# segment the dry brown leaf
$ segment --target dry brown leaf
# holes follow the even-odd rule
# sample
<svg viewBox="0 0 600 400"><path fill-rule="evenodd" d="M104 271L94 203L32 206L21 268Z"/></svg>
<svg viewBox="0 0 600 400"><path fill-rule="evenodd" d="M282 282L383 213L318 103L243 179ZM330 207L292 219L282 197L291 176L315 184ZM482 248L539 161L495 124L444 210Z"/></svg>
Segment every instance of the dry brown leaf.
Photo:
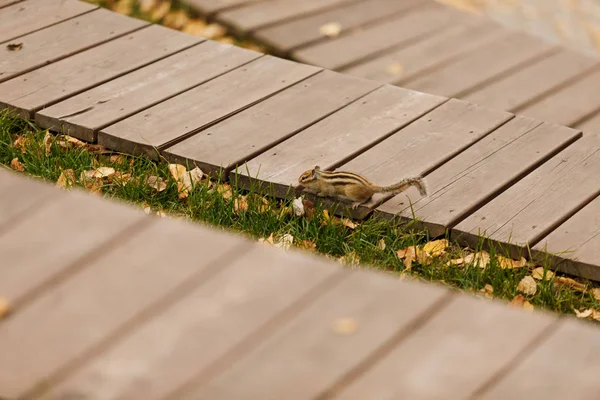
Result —
<svg viewBox="0 0 600 400"><path fill-rule="evenodd" d="M600 301L600 288L593 288L590 292L596 300Z"/></svg>
<svg viewBox="0 0 600 400"><path fill-rule="evenodd" d="M376 246L379 250L384 251L386 247L386 244L384 239L383 238L378 241Z"/></svg>
<svg viewBox="0 0 600 400"><path fill-rule="evenodd" d="M423 245L421 249L429 255L434 257L439 256L445 253L447 248L449 244L447 239L437 240L428 242Z"/></svg>
<svg viewBox="0 0 600 400"><path fill-rule="evenodd" d="M259 214L263 214L267 213L270 210L269 205L269 200L257 194L254 194L252 197L253 200L255 205L256 205L256 209Z"/></svg>
<svg viewBox="0 0 600 400"><path fill-rule="evenodd" d="M577 310L578 309L574 309L574 312L578 319L579 318L587 318L593 315L594 311L592 308L581 311Z"/></svg>
<svg viewBox="0 0 600 400"><path fill-rule="evenodd" d="M183 32L196 36L203 36L203 33L206 27L206 23L203 21L198 19L194 19L189 21L188 21L182 30Z"/></svg>
<svg viewBox="0 0 600 400"><path fill-rule="evenodd" d="M24 171L24 167L17 157L16 157L11 160L10 165L11 168L17 171L23 172Z"/></svg>
<svg viewBox="0 0 600 400"><path fill-rule="evenodd" d="M111 163L118 164L122 164L125 162L126 158L125 156L121 154L116 154L118 155L111 155L109 159Z"/></svg>
<svg viewBox="0 0 600 400"><path fill-rule="evenodd" d="M18 136L13 143L14 148L19 151L23 154L26 152L26 148L28 140L23 136Z"/></svg>
<svg viewBox="0 0 600 400"><path fill-rule="evenodd" d="M305 217L310 220L315 217L316 208L315 204L311 200L305 199L303 199L302 202L304 209L305 213Z"/></svg>
<svg viewBox="0 0 600 400"><path fill-rule="evenodd" d="M355 223L350 220L346 218L345 217L342 221L343 225L348 228L354 230L360 224L356 223Z"/></svg>
<svg viewBox="0 0 600 400"><path fill-rule="evenodd" d="M486 284L483 289L480 290L484 292L485 293L491 295L493 295L494 291L493 286L489 284Z"/></svg>
<svg viewBox="0 0 600 400"><path fill-rule="evenodd" d="M23 45L23 43L19 42L21 43L13 43L7 44L6 48L10 51L18 51L22 49Z"/></svg>
<svg viewBox="0 0 600 400"><path fill-rule="evenodd" d="M290 234L285 234L278 239L280 240L275 240L273 233L267 238L259 238L258 242L274 247L279 248L285 250L289 250L293 243L294 237Z"/></svg>
<svg viewBox="0 0 600 400"><path fill-rule="evenodd" d="M387 66L386 70L388 74L392 75L393 76L399 76L403 74L404 70L404 69L403 65L397 62L396 62Z"/></svg>
<svg viewBox="0 0 600 400"><path fill-rule="evenodd" d="M156 212L156 215L162 218L164 218L168 215L166 213L160 210Z"/></svg>
<svg viewBox="0 0 600 400"><path fill-rule="evenodd" d="M271 246L275 244L274 237L274 235L273 234L269 234L271 235L267 238L260 238L259 237L258 242L264 244L271 245Z"/></svg>
<svg viewBox="0 0 600 400"><path fill-rule="evenodd" d="M226 28L223 26L219 24L215 23L210 23L212 24L207 25L203 31L202 36L208 39L216 39L221 37L225 35L226 33Z"/></svg>
<svg viewBox="0 0 600 400"><path fill-rule="evenodd" d="M245 196L239 196L234 199L233 203L233 207L235 214L239 216L242 213L244 213L248 211L248 204L247 197Z"/></svg>
<svg viewBox="0 0 600 400"><path fill-rule="evenodd" d="M114 168L110 167L98 167L98 168L90 170L84 171L82 173L82 178L79 179L100 179L109 178L113 176L116 172Z"/></svg>
<svg viewBox="0 0 600 400"><path fill-rule="evenodd" d="M216 185L214 190L215 190L226 200L230 199L233 195L233 193L232 189L230 185L225 183L226 184L218 184Z"/></svg>
<svg viewBox="0 0 600 400"><path fill-rule="evenodd" d="M351 335L357 332L359 325L357 319L353 318L337 318L332 324L332 329L335 334L344 336Z"/></svg>
<svg viewBox="0 0 600 400"><path fill-rule="evenodd" d="M116 184L122 185L123 186L127 184L131 179L131 174L127 173L124 173L120 171L118 171L111 177L110 181Z"/></svg>
<svg viewBox="0 0 600 400"><path fill-rule="evenodd" d="M130 0L123 0L113 4L112 9L114 11L120 14L125 15L131 15L133 11L133 2Z"/></svg>
<svg viewBox="0 0 600 400"><path fill-rule="evenodd" d="M343 264L351 266L355 266L359 264L360 263L360 259L358 255L353 251L351 252L346 254L338 259L339 262Z"/></svg>
<svg viewBox="0 0 600 400"><path fill-rule="evenodd" d="M67 148L71 145L74 147L79 148L85 148L88 144L76 138L66 135L61 135L57 137L56 138L56 142L60 147Z"/></svg>
<svg viewBox="0 0 600 400"><path fill-rule="evenodd" d="M142 13L147 13L151 11L152 9L156 7L159 0L138 0L139 8Z"/></svg>
<svg viewBox="0 0 600 400"><path fill-rule="evenodd" d="M554 281L555 285L561 285L569 287L575 289L575 290L584 291L586 290L586 285L583 284L578 282L571 278L565 277L555 277Z"/></svg>
<svg viewBox="0 0 600 400"><path fill-rule="evenodd" d="M482 269L484 269L489 265L490 261L490 254L484 251L482 251L477 253L472 253L466 256L464 262L465 260L465 264L473 264L473 266L478 267Z"/></svg>
<svg viewBox="0 0 600 400"><path fill-rule="evenodd" d="M0 298L0 320L4 318L9 315L11 311L11 307L9 301L3 298Z"/></svg>
<svg viewBox="0 0 600 400"><path fill-rule="evenodd" d="M164 0L160 3L151 11L150 16L153 21L157 21L160 20L165 17L170 10L171 6L171 0Z"/></svg>
<svg viewBox="0 0 600 400"><path fill-rule="evenodd" d="M511 306L519 307L523 307L525 301L525 297L522 295L518 295L514 297L509 304Z"/></svg>
<svg viewBox="0 0 600 400"><path fill-rule="evenodd" d="M186 12L182 10L176 11L171 11L164 17L163 24L168 27L179 30L188 22L189 18L186 13Z"/></svg>
<svg viewBox="0 0 600 400"><path fill-rule="evenodd" d="M144 202L141 206L144 212L144 213L149 215L151 212L151 206L149 204L145 203Z"/></svg>
<svg viewBox="0 0 600 400"><path fill-rule="evenodd" d="M292 205L292 209L295 216L300 217L304 216L305 214L305 210L303 201L302 197L298 197L293 200Z"/></svg>
<svg viewBox="0 0 600 400"><path fill-rule="evenodd" d="M316 244L313 242L309 240L304 240L298 243L298 247L302 249L307 250L314 252L316 251Z"/></svg>
<svg viewBox="0 0 600 400"><path fill-rule="evenodd" d="M204 175L204 173L197 167L192 170L188 172L185 166L178 164L169 164L168 168L171 174L177 183L178 189L178 196L180 199L188 197L190 192L197 183L199 183Z"/></svg>
<svg viewBox="0 0 600 400"><path fill-rule="evenodd" d="M58 187L67 188L71 186L75 183L76 179L74 171L71 169L66 169L68 170L63 170L56 183L57 188Z"/></svg>
<svg viewBox="0 0 600 400"><path fill-rule="evenodd" d="M336 37L340 34L342 30L342 26L340 23L336 22L330 22L321 26L319 29L320 34L324 36L331 37Z"/></svg>
<svg viewBox="0 0 600 400"><path fill-rule="evenodd" d="M403 263L406 270L409 271L411 270L413 261L416 260L416 250L415 246L411 246L404 249L398 250L396 253L399 259L404 259Z"/></svg>
<svg viewBox="0 0 600 400"><path fill-rule="evenodd" d="M45 148L45 152L46 156L49 156L51 152L52 135L48 132L46 132L43 141Z"/></svg>
<svg viewBox="0 0 600 400"><path fill-rule="evenodd" d="M165 181L161 178L156 176L149 176L147 179L147 184L152 188L159 192L160 192L164 191L167 187L167 185Z"/></svg>
<svg viewBox="0 0 600 400"><path fill-rule="evenodd" d="M537 284L534 278L530 276L525 276L519 283L517 287L517 290L523 294L533 296L537 291Z"/></svg>
<svg viewBox="0 0 600 400"><path fill-rule="evenodd" d="M533 270L531 275L534 279L539 280L549 280L553 278L555 274L551 271L550 270L546 270L542 267L538 267ZM545 275L544 277L544 273L545 271Z"/></svg>
<svg viewBox="0 0 600 400"><path fill-rule="evenodd" d="M533 311L535 307L528 301L524 301L523 305L523 309L527 310L528 311Z"/></svg>
<svg viewBox="0 0 600 400"><path fill-rule="evenodd" d="M520 260L515 260L501 256L497 256L496 258L498 262L498 266L502 269L515 269L524 267L526 264L526 259L522 257Z"/></svg>

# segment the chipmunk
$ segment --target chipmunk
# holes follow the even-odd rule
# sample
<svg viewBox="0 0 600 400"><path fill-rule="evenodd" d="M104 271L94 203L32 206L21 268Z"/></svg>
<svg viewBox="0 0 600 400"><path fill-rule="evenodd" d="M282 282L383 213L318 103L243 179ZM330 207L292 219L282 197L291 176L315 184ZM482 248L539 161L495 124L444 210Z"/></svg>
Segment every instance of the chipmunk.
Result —
<svg viewBox="0 0 600 400"><path fill-rule="evenodd" d="M415 186L423 197L427 194L426 188L421 177L414 177L406 178L395 184L384 187L375 184L366 178L357 174L349 172L330 172L322 171L319 166L315 166L313 170L308 170L301 174L297 181L304 187L307 192L315 194L321 197L336 197L339 199L352 202L352 209L354 209L370 200L375 193L387 193L398 194L411 186Z"/></svg>

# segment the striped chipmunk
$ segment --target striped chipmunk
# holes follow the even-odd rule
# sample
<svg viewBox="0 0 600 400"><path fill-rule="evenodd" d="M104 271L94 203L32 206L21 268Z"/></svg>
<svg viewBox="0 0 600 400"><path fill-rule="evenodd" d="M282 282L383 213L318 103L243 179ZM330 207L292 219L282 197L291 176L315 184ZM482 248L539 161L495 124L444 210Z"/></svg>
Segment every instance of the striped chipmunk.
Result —
<svg viewBox="0 0 600 400"><path fill-rule="evenodd" d="M320 197L332 197L351 202L353 210L370 200L375 193L386 193L397 194L405 190L411 186L415 186L419 191L422 196L427 195L426 187L421 177L412 177L406 178L395 184L383 187L375 184L366 178L357 174L349 172L329 172L321 170L319 166L315 166L314 169L308 170L301 174L297 181L305 188L305 192L315 194Z"/></svg>

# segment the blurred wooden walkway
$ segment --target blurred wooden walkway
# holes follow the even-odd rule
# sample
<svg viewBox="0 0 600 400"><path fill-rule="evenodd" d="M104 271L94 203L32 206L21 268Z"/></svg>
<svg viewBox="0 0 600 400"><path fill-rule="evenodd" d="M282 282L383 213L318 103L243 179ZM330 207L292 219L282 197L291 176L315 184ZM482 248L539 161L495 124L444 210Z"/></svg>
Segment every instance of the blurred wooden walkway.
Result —
<svg viewBox="0 0 600 400"><path fill-rule="evenodd" d="M496 301L487 301L443 288L372 271L350 269L307 254L270 248L235 235L182 221L146 216L139 208L110 201L79 190L64 191L0 168L0 294L13 305L13 313L0 322L0 399L30 399L143 400L166 399L252 400L363 399L403 398L412 399L507 399L511 398L596 399L600 390L600 332L597 327L574 319L513 308Z"/></svg>
<svg viewBox="0 0 600 400"><path fill-rule="evenodd" d="M263 188L285 197L302 171L319 165L324 169L342 169L362 173L380 184L392 184L405 175L424 174L431 194L424 199L412 189L394 197L380 197L355 212L357 218L373 215L384 218L420 219L433 236L446 232L462 243L471 244L483 234L517 253L571 251L557 256L557 269L600 281L600 223L597 210L600 203L600 139L598 135L478 105L462 100L437 96L298 63L206 40L120 15L74 0L26 0L0 8L0 108L9 108L43 126L87 140L96 141L114 150L196 164L214 177L222 172L244 185L266 183ZM9 50L9 44L20 44L20 50ZM579 97L570 99L570 104L584 101ZM586 85L586 90L597 92L594 86Z"/></svg>

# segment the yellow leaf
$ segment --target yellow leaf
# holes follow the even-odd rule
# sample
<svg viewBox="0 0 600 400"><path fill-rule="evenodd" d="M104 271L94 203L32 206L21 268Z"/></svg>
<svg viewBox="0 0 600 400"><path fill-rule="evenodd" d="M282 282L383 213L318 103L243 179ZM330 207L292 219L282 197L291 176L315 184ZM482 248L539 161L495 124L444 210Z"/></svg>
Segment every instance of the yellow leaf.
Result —
<svg viewBox="0 0 600 400"><path fill-rule="evenodd" d="M350 220L346 218L345 217L342 221L343 225L348 228L353 230L354 229L358 226L358 224L353 222Z"/></svg>
<svg viewBox="0 0 600 400"><path fill-rule="evenodd" d="M488 284L486 284L482 290L486 293L491 295L492 294L494 293L494 290L492 285Z"/></svg>
<svg viewBox="0 0 600 400"><path fill-rule="evenodd" d="M182 10L177 10L179 11L174 11L170 12L164 17L163 24L170 28L177 29L181 29L187 22L189 18L186 13Z"/></svg>
<svg viewBox="0 0 600 400"><path fill-rule="evenodd" d="M112 177L115 173L115 169L111 167L100 167L98 168L86 171L83 172L83 176L84 178L93 179L97 178L100 179Z"/></svg>
<svg viewBox="0 0 600 400"><path fill-rule="evenodd" d="M537 286L536 282L533 277L529 276L525 276L519 283L517 287L517 290L522 293L526 295L534 295L537 291Z"/></svg>
<svg viewBox="0 0 600 400"><path fill-rule="evenodd" d="M24 171L24 167L17 157L16 159L16 157L12 159L10 163L10 167L15 170L20 172Z"/></svg>
<svg viewBox="0 0 600 400"><path fill-rule="evenodd" d="M63 170L56 183L57 188L58 187L67 188L71 186L75 183L76 180L74 171L71 169L66 169L68 170Z"/></svg>
<svg viewBox="0 0 600 400"><path fill-rule="evenodd" d="M233 195L232 189L230 185L228 184L217 184L214 189L215 190L226 200L230 199Z"/></svg>
<svg viewBox="0 0 600 400"><path fill-rule="evenodd" d="M6 299L2 298L0 298L0 319L2 319L9 315L10 311L11 313L11 308L10 304Z"/></svg>
<svg viewBox="0 0 600 400"><path fill-rule="evenodd" d="M159 0L138 0L140 11L143 13L147 13L151 11L152 9L156 7Z"/></svg>
<svg viewBox="0 0 600 400"><path fill-rule="evenodd" d="M385 250L386 246L385 240L382 237L377 243L376 247L380 250L382 251Z"/></svg>
<svg viewBox="0 0 600 400"><path fill-rule="evenodd" d="M225 35L226 33L226 29L224 26L214 23L213 23L206 26L202 34L202 36L208 39L214 39L219 38Z"/></svg>
<svg viewBox="0 0 600 400"><path fill-rule="evenodd" d="M14 148L19 151L23 154L26 152L26 147L28 140L24 137L22 136L18 136L15 140L13 144Z"/></svg>
<svg viewBox="0 0 600 400"><path fill-rule="evenodd" d="M339 262L346 265L355 266L359 264L360 263L360 259L357 254L353 251L349 253L348 253L343 256L339 258Z"/></svg>
<svg viewBox="0 0 600 400"><path fill-rule="evenodd" d="M342 31L342 27L340 23L336 22L331 22L321 26L319 29L320 34L324 36L330 37L334 37L338 36L341 32Z"/></svg>
<svg viewBox="0 0 600 400"><path fill-rule="evenodd" d="M399 76L403 74L404 68L402 64L396 62L387 66L386 71L389 74L393 76Z"/></svg>
<svg viewBox="0 0 600 400"><path fill-rule="evenodd" d="M532 272L532 277L537 280L549 280L554 277L555 273L549 270L546 270L545 271L543 267L537 267L539 268L535 268ZM545 272L545 277L544 275Z"/></svg>
<svg viewBox="0 0 600 400"><path fill-rule="evenodd" d="M316 244L313 242L309 240L302 240L298 245L299 248L307 250L314 252L316 251Z"/></svg>
<svg viewBox="0 0 600 400"><path fill-rule="evenodd" d="M233 207L235 214L239 216L242 212L243 213L247 212L248 208L248 202L246 196L239 196L234 199L233 203Z"/></svg>
<svg viewBox="0 0 600 400"><path fill-rule="evenodd" d="M591 290L591 293L596 300L600 301L600 288L595 288Z"/></svg>
<svg viewBox="0 0 600 400"><path fill-rule="evenodd" d="M161 178L156 176L149 176L147 179L147 184L152 188L159 192L161 192L165 190L167 186L166 182Z"/></svg>
<svg viewBox="0 0 600 400"><path fill-rule="evenodd" d="M474 266L484 269L489 265L490 261L490 254L484 251L482 251L477 253L471 254L464 258L467 260L464 262L469 263L473 263Z"/></svg>
<svg viewBox="0 0 600 400"><path fill-rule="evenodd" d="M226 44L233 45L235 44L235 40L233 37L227 36L225 36L218 39L217 40L218 42Z"/></svg>
<svg viewBox="0 0 600 400"><path fill-rule="evenodd" d="M169 0L163 0L158 6L154 8L150 14L150 16L153 21L156 21L160 20L166 16L169 11L171 7L171 1ZM131 14L131 12L127 14L127 15Z"/></svg>
<svg viewBox="0 0 600 400"><path fill-rule="evenodd" d="M583 311L580 311L576 309L574 309L575 315L576 313L577 318L587 318L593 315L594 310L590 308Z"/></svg>
<svg viewBox="0 0 600 400"><path fill-rule="evenodd" d="M585 291L587 286L583 284L578 282L573 279L566 277L555 277L554 283L558 285L562 285L565 286L581 291Z"/></svg>
<svg viewBox="0 0 600 400"><path fill-rule="evenodd" d="M358 321L354 318L337 318L332 324L332 329L335 334L340 335L346 336L347 335L351 335L357 332L358 328Z"/></svg>
<svg viewBox="0 0 600 400"><path fill-rule="evenodd" d="M131 174L118 171L112 176L112 180L111 178L110 181L123 186L127 184L131 179Z"/></svg>
<svg viewBox="0 0 600 400"><path fill-rule="evenodd" d="M514 297L509 304L511 306L517 307L521 307L524 305L525 299L523 295L518 295Z"/></svg>
<svg viewBox="0 0 600 400"><path fill-rule="evenodd" d="M44 143L46 156L49 156L51 152L51 143L52 137L50 133L48 132L47 131L44 137L43 142Z"/></svg>
<svg viewBox="0 0 600 400"><path fill-rule="evenodd" d="M496 258L498 262L498 266L502 269L515 269L524 267L526 264L526 260L525 258L521 258L521 259L517 261L501 256L497 256Z"/></svg>
<svg viewBox="0 0 600 400"><path fill-rule="evenodd" d="M524 301L523 305L523 309L524 309L528 311L532 311L534 310L534 306L528 301Z"/></svg>
<svg viewBox="0 0 600 400"><path fill-rule="evenodd" d="M196 36L203 36L203 33L206 27L206 23L202 20L194 19L194 20L187 21L189 22L183 27L182 31L188 34L190 34Z"/></svg>
<svg viewBox="0 0 600 400"><path fill-rule="evenodd" d="M399 259L404 259L403 263L406 270L410 271L412 267L412 263L416 258L416 251L415 246L411 246L404 249L398 250L396 253Z"/></svg>
<svg viewBox="0 0 600 400"><path fill-rule="evenodd" d="M448 240L444 239L440 239L442 240L437 240L425 243L422 248L422 250L432 256L438 256L444 254L446 250L449 245Z"/></svg>
<svg viewBox="0 0 600 400"><path fill-rule="evenodd" d="M204 174L201 170L197 167L192 170L188 172L185 166L178 164L169 164L168 168L171 174L177 183L178 187L178 195L179 199L188 197L189 193L196 184L201 181Z"/></svg>

